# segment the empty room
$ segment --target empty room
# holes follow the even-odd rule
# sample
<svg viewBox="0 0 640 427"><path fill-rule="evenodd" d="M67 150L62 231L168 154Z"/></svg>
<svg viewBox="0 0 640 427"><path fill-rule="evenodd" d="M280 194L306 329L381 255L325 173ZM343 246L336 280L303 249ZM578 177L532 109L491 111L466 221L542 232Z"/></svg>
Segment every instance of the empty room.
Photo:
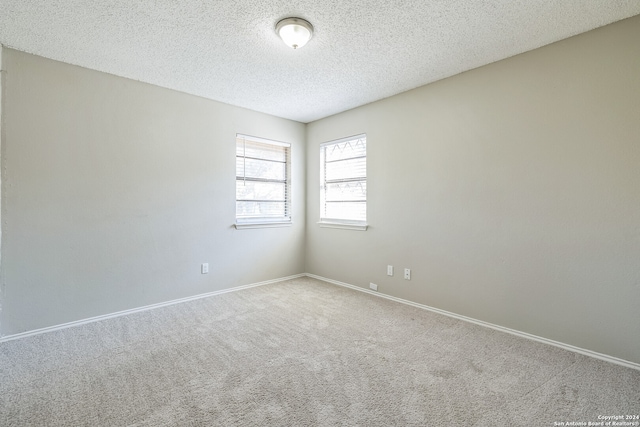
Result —
<svg viewBox="0 0 640 427"><path fill-rule="evenodd" d="M0 426L640 426L640 2L631 0L433 1L262 1L200 0L85 1L0 0Z"/></svg>

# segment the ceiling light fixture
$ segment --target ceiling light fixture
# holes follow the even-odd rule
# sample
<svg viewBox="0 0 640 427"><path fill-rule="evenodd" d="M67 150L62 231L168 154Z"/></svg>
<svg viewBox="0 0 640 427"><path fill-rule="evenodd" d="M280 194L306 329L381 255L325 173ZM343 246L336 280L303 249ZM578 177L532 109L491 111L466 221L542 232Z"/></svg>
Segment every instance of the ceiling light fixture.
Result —
<svg viewBox="0 0 640 427"><path fill-rule="evenodd" d="M280 21L276 25L276 33L281 37L285 44L295 49L302 47L310 40L313 34L313 26L307 21L303 19L290 17L292 18L286 18Z"/></svg>

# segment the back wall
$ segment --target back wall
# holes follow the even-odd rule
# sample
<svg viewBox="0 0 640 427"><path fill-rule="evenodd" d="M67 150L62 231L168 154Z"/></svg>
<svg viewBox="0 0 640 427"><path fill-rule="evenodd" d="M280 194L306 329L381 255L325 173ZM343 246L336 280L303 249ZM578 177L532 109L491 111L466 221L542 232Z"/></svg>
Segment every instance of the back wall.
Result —
<svg viewBox="0 0 640 427"><path fill-rule="evenodd" d="M13 334L105 314L304 272L305 150L303 124L11 50L3 48L2 233L2 274L0 336ZM235 221L235 133L242 133L292 143L293 226L285 228L237 230L232 227ZM210 264L210 274L200 275L200 263Z"/></svg>
<svg viewBox="0 0 640 427"><path fill-rule="evenodd" d="M638 363L640 362L640 116L640 17L636 17L307 125L308 156L307 174L307 272L366 288L371 281L379 285L379 292ZM366 132L368 149L368 232L319 228L319 143ZM402 268L412 268L411 281L402 280ZM395 265L395 277L386 276L386 265Z"/></svg>

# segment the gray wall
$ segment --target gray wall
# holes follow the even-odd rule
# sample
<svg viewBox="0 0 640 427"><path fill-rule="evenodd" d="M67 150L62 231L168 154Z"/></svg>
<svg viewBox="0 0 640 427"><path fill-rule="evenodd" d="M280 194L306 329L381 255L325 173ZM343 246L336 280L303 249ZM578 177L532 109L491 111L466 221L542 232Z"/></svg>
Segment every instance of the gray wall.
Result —
<svg viewBox="0 0 640 427"><path fill-rule="evenodd" d="M6 49L3 53L2 140L2 279L0 291L0 335L8 335L122 310L304 272L367 287L369 282L377 283L381 292L640 363L640 85L640 16L307 125L297 123ZM230 227L234 221L234 137L237 132L293 143L294 227L239 231ZM364 131L368 136L369 231L363 232L319 228L318 144ZM402 280L403 267L412 267L412 281ZM211 274L199 274L201 262L210 262ZM396 266L396 276L385 276L386 264Z"/></svg>
<svg viewBox="0 0 640 427"><path fill-rule="evenodd" d="M640 16L310 124L307 128L307 272L364 287L374 281L383 293L640 363L640 95ZM368 140L368 232L319 228L319 143L364 132ZM412 281L404 281L400 269L411 267ZM395 277L386 277L386 264L396 266Z"/></svg>
<svg viewBox="0 0 640 427"><path fill-rule="evenodd" d="M305 128L302 124L10 50L4 49L5 84L3 101L4 137L2 143L2 310L0 316L0 335L8 335L99 315L304 272L305 194ZM235 230L235 132L293 143L293 226L287 228ZM200 275L200 263L210 262L210 274Z"/></svg>

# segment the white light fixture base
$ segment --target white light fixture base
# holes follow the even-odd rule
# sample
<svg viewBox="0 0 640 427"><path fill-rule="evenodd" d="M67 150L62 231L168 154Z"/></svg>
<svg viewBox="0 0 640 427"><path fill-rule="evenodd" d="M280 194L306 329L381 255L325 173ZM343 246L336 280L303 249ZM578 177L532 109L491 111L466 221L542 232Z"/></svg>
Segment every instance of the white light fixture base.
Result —
<svg viewBox="0 0 640 427"><path fill-rule="evenodd" d="M313 26L307 21L303 19L290 17L292 18L286 18L280 21L276 25L276 32L286 44L294 49L297 49L304 46L313 36Z"/></svg>

